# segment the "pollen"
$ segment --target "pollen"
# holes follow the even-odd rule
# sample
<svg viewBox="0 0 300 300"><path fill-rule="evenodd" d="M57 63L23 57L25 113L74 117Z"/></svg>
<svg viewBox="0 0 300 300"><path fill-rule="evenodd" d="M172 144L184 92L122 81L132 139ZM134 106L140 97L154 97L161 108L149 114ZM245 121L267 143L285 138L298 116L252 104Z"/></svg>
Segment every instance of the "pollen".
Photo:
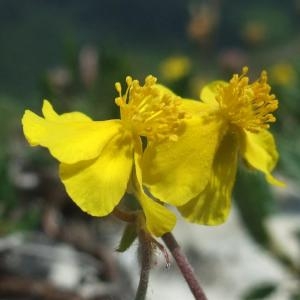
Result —
<svg viewBox="0 0 300 300"><path fill-rule="evenodd" d="M121 83L114 84L119 95L115 100L115 103L120 107L121 119L126 127L133 131L136 134L146 137L150 140L160 140L168 139L173 141L177 139L177 135L185 117L185 113L181 108L181 98L177 96L167 89L157 84L157 79L151 75L146 77L144 85L140 85L139 80L134 80L129 76L126 77L127 88L124 95L122 92Z"/></svg>
<svg viewBox="0 0 300 300"><path fill-rule="evenodd" d="M262 71L259 78L251 84L247 78L248 68L244 67L241 75L235 74L227 85L219 86L216 99L219 104L221 113L227 118L230 123L255 133L263 129L268 129L271 123L277 121L273 114L273 113L278 107L278 101L275 95L271 93L271 88L267 81L268 81L267 72Z"/></svg>

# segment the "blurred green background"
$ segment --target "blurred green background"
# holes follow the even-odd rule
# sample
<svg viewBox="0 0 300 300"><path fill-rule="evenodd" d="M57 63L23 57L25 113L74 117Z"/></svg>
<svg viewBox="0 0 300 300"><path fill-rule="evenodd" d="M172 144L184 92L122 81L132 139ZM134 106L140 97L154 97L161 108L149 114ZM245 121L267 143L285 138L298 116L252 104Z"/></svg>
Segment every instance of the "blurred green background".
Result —
<svg viewBox="0 0 300 300"><path fill-rule="evenodd" d="M274 247L270 234L266 227L266 220L274 215L285 214L299 219L300 213L299 181L300 173L300 0L258 0L248 1L228 0L196 1L168 0L160 1L86 0L47 1L37 0L18 1L14 0L0 0L0 139L0 232L2 236L17 231L43 229L43 216L50 203L62 210L65 215L76 208L70 203L62 204L65 196L57 179L55 163L43 150L30 148L23 139L20 121L26 107L39 113L44 98L49 99L58 112L79 110L99 120L118 117L118 111L114 103L116 93L113 84L117 81L124 82L126 74L142 80L151 73L181 96L197 98L202 86L212 80L220 79L229 80L233 73L240 72L244 65L250 66L250 78L255 79L263 68L268 71L270 83L280 102L280 107L277 113L278 121L272 127L280 154L280 161L275 173L289 185L285 190L272 190L259 174L240 169L235 191L235 201L246 228L254 240L290 269L299 281L300 267L284 250ZM244 299L259 299L272 292L272 288L262 286L249 292ZM293 233L300 246L300 227ZM300 291L293 291L290 299L299 299ZM79 218L87 218L81 214Z"/></svg>

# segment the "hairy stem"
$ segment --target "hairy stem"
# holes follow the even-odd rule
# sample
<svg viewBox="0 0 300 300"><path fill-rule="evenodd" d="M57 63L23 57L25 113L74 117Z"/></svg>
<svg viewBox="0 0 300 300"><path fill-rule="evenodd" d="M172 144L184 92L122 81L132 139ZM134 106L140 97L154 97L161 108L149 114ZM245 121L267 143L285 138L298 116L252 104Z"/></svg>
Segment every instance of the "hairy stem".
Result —
<svg viewBox="0 0 300 300"><path fill-rule="evenodd" d="M179 268L196 300L207 300L203 290L200 285L197 279L193 269L186 257L183 253L180 247L174 237L171 233L167 233L162 236L163 241L166 245L172 254Z"/></svg>
<svg viewBox="0 0 300 300"><path fill-rule="evenodd" d="M148 286L150 269L151 269L152 253L151 237L143 230L140 230L139 235L140 250L141 260L141 270L139 283L136 295L135 300L145 300Z"/></svg>

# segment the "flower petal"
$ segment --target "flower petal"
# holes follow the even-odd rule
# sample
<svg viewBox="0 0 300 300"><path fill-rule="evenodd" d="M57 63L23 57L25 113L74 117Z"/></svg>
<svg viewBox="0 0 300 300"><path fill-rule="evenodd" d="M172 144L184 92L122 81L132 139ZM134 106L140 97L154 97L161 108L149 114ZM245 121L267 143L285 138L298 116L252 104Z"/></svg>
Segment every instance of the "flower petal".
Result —
<svg viewBox="0 0 300 300"><path fill-rule="evenodd" d="M235 179L237 167L238 145L236 137L232 134L226 134L221 143L214 159L213 166L209 181L204 190L185 205L177 208L187 220L200 224L215 225L222 223L225 221L229 213L231 205L231 194Z"/></svg>
<svg viewBox="0 0 300 300"><path fill-rule="evenodd" d="M169 95L175 96L176 94L171 90L167 87L161 84L158 84L157 82L156 86L157 90L161 93L164 94L171 94Z"/></svg>
<svg viewBox="0 0 300 300"><path fill-rule="evenodd" d="M64 163L71 164L84 160L89 160L98 156L101 152L103 148L112 137L118 133L121 127L120 120L99 121L95 122L88 117L81 113L75 112L59 115L54 111L51 105L48 101L44 101L43 112L45 119L28 110L25 111L22 121L24 133L27 139L32 146L40 145L48 148L50 152L55 158Z"/></svg>
<svg viewBox="0 0 300 300"><path fill-rule="evenodd" d="M227 84L226 82L222 81L214 81L208 84L203 87L200 93L200 99L205 103L210 104L216 106L218 106L218 103L215 98L218 91L218 87L223 85L223 86Z"/></svg>
<svg viewBox="0 0 300 300"><path fill-rule="evenodd" d="M131 175L133 160L133 147L132 138L116 136L105 147L98 158L92 160L79 162L75 164L60 164L60 177L65 186L67 192L76 204L84 211L93 216L103 216L109 214L120 201L126 191L128 182Z"/></svg>
<svg viewBox="0 0 300 300"><path fill-rule="evenodd" d="M267 130L263 130L258 133L252 133L248 131L244 131L244 142L242 150L244 158L249 165L253 168L258 170L264 173L267 181L274 185L281 186L285 186L285 184L273 177L271 173L276 165L279 156L276 147L273 135Z"/></svg>
<svg viewBox="0 0 300 300"><path fill-rule="evenodd" d="M207 115L209 113L214 111L215 109L215 107L213 107L210 105L201 101L197 101L192 99L185 98L182 102L182 107L183 111L187 113L187 117L191 117Z"/></svg>
<svg viewBox="0 0 300 300"><path fill-rule="evenodd" d="M207 105L207 104L200 101L188 98L182 98L178 96L180 100L180 106L184 112L194 115L195 114L199 114L203 115L203 113L206 113L212 110L212 109L211 105ZM162 85L158 84L156 86L158 91L165 94L169 94L173 96L177 96L176 95L173 91Z"/></svg>
<svg viewBox="0 0 300 300"><path fill-rule="evenodd" d="M55 120L60 117L59 116L54 110L52 106L49 101L45 99L43 102L42 111L43 114L46 120L47 119L51 120Z"/></svg>
<svg viewBox="0 0 300 300"><path fill-rule="evenodd" d="M145 150L142 163L143 175L143 181L145 185L155 197L164 202L177 206L182 205L203 191L207 183L209 178L213 160L216 150L223 135L226 126L218 119L214 115L201 118L193 118L187 121L185 130L177 141L166 141L158 144L152 143Z"/></svg>
<svg viewBox="0 0 300 300"><path fill-rule="evenodd" d="M168 209L163 205L159 203L152 199L143 192L138 196L138 198L140 203L143 209L145 215L146 221L146 226L148 231L156 237L160 237L164 234L172 231L176 223L176 218L175 214Z"/></svg>
<svg viewBox="0 0 300 300"><path fill-rule="evenodd" d="M168 232L171 232L174 227L176 223L176 218L175 214L170 211L163 205L150 198L148 195L146 195L143 189L142 184L141 160L142 150L140 141L136 141L135 154L134 156L135 160L135 169L134 184L135 188L134 192L139 202L142 207L145 217L146 221L146 227L149 232L155 236L159 237Z"/></svg>
<svg viewBox="0 0 300 300"><path fill-rule="evenodd" d="M77 112L65 113L61 115L58 115L54 110L52 106L48 100L44 100L43 103L42 112L45 118L45 119L54 121L65 122L71 122L92 121L92 119L84 114L80 112Z"/></svg>

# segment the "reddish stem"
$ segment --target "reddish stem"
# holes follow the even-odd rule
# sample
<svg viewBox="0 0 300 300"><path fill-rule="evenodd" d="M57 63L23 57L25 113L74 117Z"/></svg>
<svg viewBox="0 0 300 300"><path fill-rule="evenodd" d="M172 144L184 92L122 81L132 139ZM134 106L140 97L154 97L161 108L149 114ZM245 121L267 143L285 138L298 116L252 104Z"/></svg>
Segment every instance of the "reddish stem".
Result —
<svg viewBox="0 0 300 300"><path fill-rule="evenodd" d="M140 250L141 260L141 270L139 283L135 298L135 300L145 300L148 287L150 271L151 268L152 256L151 236L145 231L144 230L140 230L139 235Z"/></svg>
<svg viewBox="0 0 300 300"><path fill-rule="evenodd" d="M179 268L196 300L207 300L207 298L204 293L204 292L199 283L192 267L183 253L180 247L174 237L171 233L167 233L162 236L163 241L166 245L172 254Z"/></svg>
<svg viewBox="0 0 300 300"><path fill-rule="evenodd" d="M116 207L113 211L113 215L119 219L125 222L132 223L134 223L136 220L136 214L134 213L122 210Z"/></svg>

